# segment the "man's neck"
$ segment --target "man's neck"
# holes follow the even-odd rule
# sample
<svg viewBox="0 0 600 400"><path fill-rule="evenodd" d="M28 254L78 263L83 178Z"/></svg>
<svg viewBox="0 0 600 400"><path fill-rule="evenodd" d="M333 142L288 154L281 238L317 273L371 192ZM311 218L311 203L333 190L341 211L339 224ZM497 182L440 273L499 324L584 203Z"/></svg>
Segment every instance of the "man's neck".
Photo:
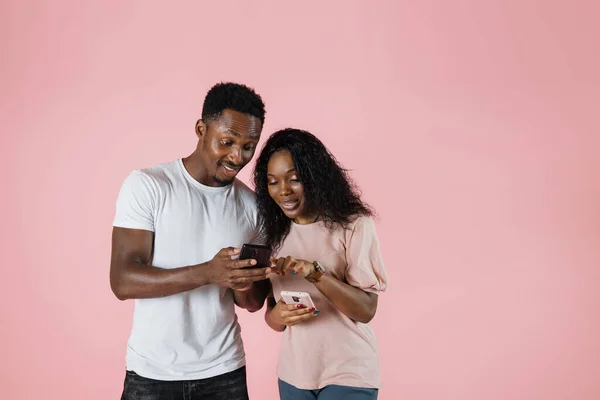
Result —
<svg viewBox="0 0 600 400"><path fill-rule="evenodd" d="M199 155L194 152L189 156L182 159L184 167L187 171L195 180L204 185L208 186L212 186L215 184L209 181L208 175Z"/></svg>

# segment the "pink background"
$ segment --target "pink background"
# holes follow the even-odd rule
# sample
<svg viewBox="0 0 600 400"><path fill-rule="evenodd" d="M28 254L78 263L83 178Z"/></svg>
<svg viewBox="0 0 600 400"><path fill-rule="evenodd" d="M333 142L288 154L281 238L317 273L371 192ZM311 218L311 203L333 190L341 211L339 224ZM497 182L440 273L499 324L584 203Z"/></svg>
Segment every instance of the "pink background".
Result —
<svg viewBox="0 0 600 400"><path fill-rule="evenodd" d="M124 376L124 353L131 322L132 302L119 302L111 293L108 280L111 223L117 191L129 171L190 154L196 144L193 127L208 87L220 80L241 81L256 88L269 107L264 136L284 126L302 127L318 134L353 175L379 213L378 228L391 283L373 323L380 345L383 384L380 399L592 400L600 398L600 180L598 6L596 1L402 1L238 2L65 1L2 0L0 7L1 61L2 239L0 391L5 399L118 399ZM276 399L275 364L279 336L263 324L263 314L239 313L248 356L250 394L253 399Z"/></svg>

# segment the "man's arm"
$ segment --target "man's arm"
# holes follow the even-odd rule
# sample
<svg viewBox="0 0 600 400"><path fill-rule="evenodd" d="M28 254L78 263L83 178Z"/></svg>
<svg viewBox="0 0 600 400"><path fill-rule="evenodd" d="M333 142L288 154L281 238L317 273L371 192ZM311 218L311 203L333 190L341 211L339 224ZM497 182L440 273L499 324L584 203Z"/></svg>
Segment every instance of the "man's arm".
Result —
<svg viewBox="0 0 600 400"><path fill-rule="evenodd" d="M110 277L111 289L118 299L122 300L136 298L154 298L163 297L190 290L207 283L205 272L207 268L202 264L172 269L164 269L151 266L154 235L151 231L114 227L112 235L112 247L110 271Z"/></svg>
<svg viewBox="0 0 600 400"><path fill-rule="evenodd" d="M268 279L265 280L254 282L248 290L234 290L234 300L236 305L247 310L252 313L261 309L267 296L270 291L270 284Z"/></svg>
<svg viewBox="0 0 600 400"><path fill-rule="evenodd" d="M171 269L158 268L151 265L154 236L152 232L144 230L113 227L110 275L111 289L118 299L151 298L163 297L191 290L197 287L208 284L216 284L234 289L247 287L252 282L265 279L270 272L270 268L245 268L255 264L256 260L235 260L231 258L239 253L239 249L229 248L222 249L211 261L200 264Z"/></svg>

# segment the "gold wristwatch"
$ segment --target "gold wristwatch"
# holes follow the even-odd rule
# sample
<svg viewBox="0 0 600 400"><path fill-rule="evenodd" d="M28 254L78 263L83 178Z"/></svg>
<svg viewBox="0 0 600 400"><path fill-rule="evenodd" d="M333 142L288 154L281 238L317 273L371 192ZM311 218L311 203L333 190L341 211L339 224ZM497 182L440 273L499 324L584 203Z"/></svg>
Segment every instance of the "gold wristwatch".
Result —
<svg viewBox="0 0 600 400"><path fill-rule="evenodd" d="M318 282L321 278L325 272L325 270L321 264L317 261L313 261L313 266L314 266L313 270L310 274L305 277L305 279L312 283Z"/></svg>

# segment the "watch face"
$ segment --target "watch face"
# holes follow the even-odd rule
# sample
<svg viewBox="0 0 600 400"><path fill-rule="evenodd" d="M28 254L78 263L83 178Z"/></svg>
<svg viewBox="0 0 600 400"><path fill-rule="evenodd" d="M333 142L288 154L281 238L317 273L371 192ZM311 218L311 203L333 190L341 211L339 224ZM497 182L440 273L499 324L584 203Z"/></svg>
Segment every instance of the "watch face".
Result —
<svg viewBox="0 0 600 400"><path fill-rule="evenodd" d="M324 272L324 269L318 261L314 261L313 263L315 267L316 270L320 272Z"/></svg>

